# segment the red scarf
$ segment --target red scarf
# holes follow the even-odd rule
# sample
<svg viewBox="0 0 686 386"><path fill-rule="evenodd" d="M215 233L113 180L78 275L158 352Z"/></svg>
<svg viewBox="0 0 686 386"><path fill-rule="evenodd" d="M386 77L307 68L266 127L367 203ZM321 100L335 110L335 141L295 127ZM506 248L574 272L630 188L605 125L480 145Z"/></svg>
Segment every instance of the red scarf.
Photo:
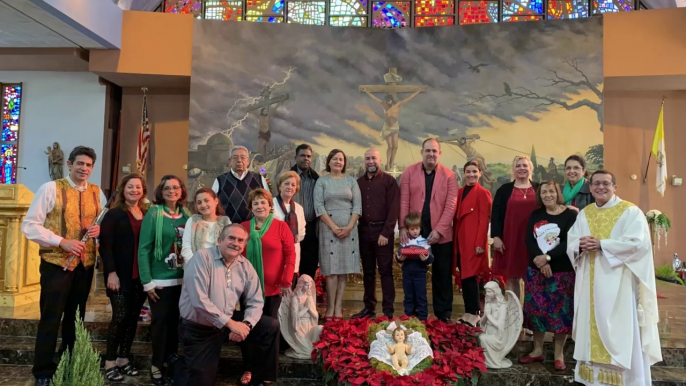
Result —
<svg viewBox="0 0 686 386"><path fill-rule="evenodd" d="M294 242L298 243L297 239L298 231L298 223L297 216L295 212L295 204L293 199L291 199L290 204L290 211L287 211L283 200L281 196L277 194L277 200L281 210L285 216L285 221L288 225L294 237Z"/></svg>

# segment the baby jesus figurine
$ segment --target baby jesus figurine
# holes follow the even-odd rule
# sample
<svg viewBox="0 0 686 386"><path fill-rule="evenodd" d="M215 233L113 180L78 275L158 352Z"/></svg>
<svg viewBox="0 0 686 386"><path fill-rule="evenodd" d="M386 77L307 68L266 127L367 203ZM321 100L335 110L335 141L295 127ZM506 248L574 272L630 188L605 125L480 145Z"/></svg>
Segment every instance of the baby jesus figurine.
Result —
<svg viewBox="0 0 686 386"><path fill-rule="evenodd" d="M406 338L406 333L400 326L394 330L393 334L394 346L389 343L387 345L391 358L393 368L397 371L399 375L407 375L407 367L409 363L408 354L411 354L412 346L408 344L405 344Z"/></svg>

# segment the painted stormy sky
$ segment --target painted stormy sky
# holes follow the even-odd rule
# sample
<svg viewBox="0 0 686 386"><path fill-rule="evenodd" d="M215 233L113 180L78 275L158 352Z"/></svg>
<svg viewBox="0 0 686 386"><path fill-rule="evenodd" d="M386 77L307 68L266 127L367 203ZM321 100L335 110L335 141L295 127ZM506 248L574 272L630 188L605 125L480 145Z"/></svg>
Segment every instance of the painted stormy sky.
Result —
<svg viewBox="0 0 686 386"><path fill-rule="evenodd" d="M363 84L381 84L389 67L397 67L403 85L428 85L428 91L402 107L400 119L400 138L413 144L428 136L445 136L447 128L478 133L479 128L493 127L494 117L510 123L521 118L538 120L532 109L541 102L522 100L498 104L499 100L488 99L471 106L464 106L480 94L504 94L504 81L514 89L524 87L542 95L568 101L587 88L552 86L538 77L552 77L550 70L557 70L559 76L580 81L580 75L563 63L565 59L578 59L579 67L594 85L602 84L602 18L555 20L536 22L393 30L211 21L195 21L191 86L190 125L190 148L194 149L211 135L226 130L245 115L245 104L239 105L227 120L227 113L237 99L257 96L264 86L282 80L290 67L296 68L287 83L274 88L272 96L288 93L291 98L282 105L271 120L272 143L301 142L315 143L321 133L338 140L363 146L380 141L383 108L357 89ZM233 134L234 143L256 149L257 121L251 114ZM465 61L472 64L487 63L480 73L471 72ZM371 129L355 129L361 126Z"/></svg>

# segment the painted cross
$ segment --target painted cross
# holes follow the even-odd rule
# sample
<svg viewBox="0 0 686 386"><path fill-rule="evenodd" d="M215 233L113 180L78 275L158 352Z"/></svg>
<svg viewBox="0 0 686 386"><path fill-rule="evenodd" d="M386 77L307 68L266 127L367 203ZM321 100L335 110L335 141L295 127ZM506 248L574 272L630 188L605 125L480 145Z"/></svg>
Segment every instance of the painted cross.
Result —
<svg viewBox="0 0 686 386"><path fill-rule="evenodd" d="M402 82L402 77L397 74L397 68L389 68L389 72L384 75L384 82L387 84L381 85L363 85L359 86L359 92L363 92L367 91L371 93L386 93L392 95L394 99L397 99L397 93L404 93L425 92L428 86L420 85L401 85L397 83Z"/></svg>
<svg viewBox="0 0 686 386"><path fill-rule="evenodd" d="M251 112L263 108L268 108L272 105L285 101L289 99L289 94L284 94L276 97L270 98L269 99L269 95L264 96L256 103L252 105L248 106L247 112Z"/></svg>

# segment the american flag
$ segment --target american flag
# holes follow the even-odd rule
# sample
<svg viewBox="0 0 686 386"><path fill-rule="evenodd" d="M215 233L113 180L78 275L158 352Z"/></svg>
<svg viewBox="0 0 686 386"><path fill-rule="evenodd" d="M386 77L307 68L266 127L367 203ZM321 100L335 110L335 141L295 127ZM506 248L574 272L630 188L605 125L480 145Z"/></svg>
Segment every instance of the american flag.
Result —
<svg viewBox="0 0 686 386"><path fill-rule="evenodd" d="M140 173L145 174L147 166L149 151L150 130L148 116L147 102L147 98L148 97L144 96L142 111L142 116L141 123L138 140L137 153L137 168Z"/></svg>

